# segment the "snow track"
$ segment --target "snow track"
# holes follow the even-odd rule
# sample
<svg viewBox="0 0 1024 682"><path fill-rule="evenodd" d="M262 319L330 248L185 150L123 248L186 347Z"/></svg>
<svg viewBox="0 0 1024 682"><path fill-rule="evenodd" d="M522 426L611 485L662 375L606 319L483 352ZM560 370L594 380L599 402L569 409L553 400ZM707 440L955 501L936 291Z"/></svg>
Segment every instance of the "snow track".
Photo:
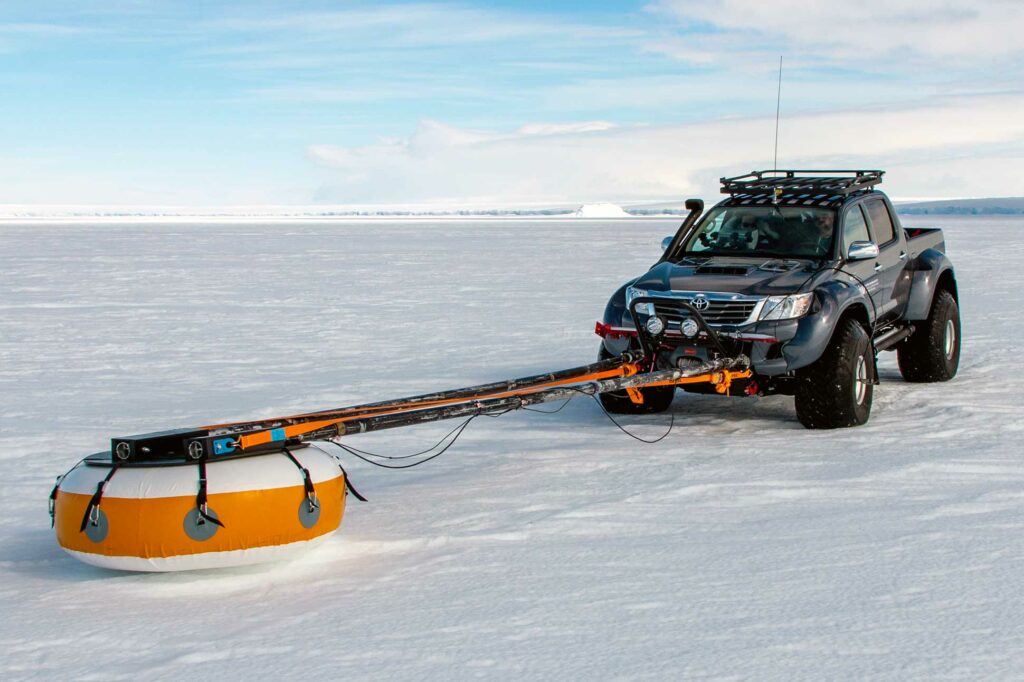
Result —
<svg viewBox="0 0 1024 682"><path fill-rule="evenodd" d="M47 525L46 498L55 476L115 435L328 407L500 379L588 362L597 356L593 325L613 288L652 263L672 221L319 222L302 224L0 225L0 509L0 678L104 679L317 677L323 679L804 678L808 679L1007 678L1024 669L1024 465L1020 454L1024 293L1024 219L923 218L905 222L943 227L958 274L965 336L960 376L945 385L908 385L900 380L893 354L883 354L872 419L866 427L830 432L807 432L797 423L789 397L740 400L682 394L675 402L676 430L659 445L645 446L620 434L589 399L578 399L557 415L528 413L475 421L452 451L422 468L389 473L352 461L348 471L371 503L351 501L341 532L299 561L281 565L170 575L125 575L84 566L60 551ZM438 439L451 425L434 425L352 438L358 447L401 454ZM666 417L625 418L645 436L663 433Z"/></svg>

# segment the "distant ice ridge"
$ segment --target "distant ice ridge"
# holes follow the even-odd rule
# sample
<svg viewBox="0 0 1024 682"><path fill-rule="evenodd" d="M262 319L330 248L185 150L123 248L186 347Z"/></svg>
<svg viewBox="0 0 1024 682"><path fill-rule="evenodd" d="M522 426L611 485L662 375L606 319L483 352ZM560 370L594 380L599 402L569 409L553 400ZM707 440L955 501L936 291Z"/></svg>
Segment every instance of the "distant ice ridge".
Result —
<svg viewBox="0 0 1024 682"><path fill-rule="evenodd" d="M587 218L611 218L630 217L630 214L623 210L620 206L610 203L598 203L594 204L585 204L580 206L573 214L574 217Z"/></svg>

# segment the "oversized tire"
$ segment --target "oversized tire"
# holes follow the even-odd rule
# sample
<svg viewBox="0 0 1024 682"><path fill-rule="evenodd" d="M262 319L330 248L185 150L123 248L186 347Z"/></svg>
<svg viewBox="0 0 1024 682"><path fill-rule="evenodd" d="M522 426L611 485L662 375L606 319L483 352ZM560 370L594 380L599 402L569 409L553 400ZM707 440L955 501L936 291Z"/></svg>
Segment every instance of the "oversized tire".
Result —
<svg viewBox="0 0 1024 682"><path fill-rule="evenodd" d="M637 404L632 401L626 391L618 391L602 393L597 396L607 412L618 414L648 414L664 412L668 410L675 396L676 387L672 386L639 388L643 398L643 404ZM612 357L602 345L599 352L599 359L603 360Z"/></svg>
<svg viewBox="0 0 1024 682"><path fill-rule="evenodd" d="M840 320L825 352L815 363L797 372L797 384L795 392L795 406L798 419L806 428L823 429L850 427L864 424L869 419L873 395L873 350L868 333L854 318L845 318Z"/></svg>
<svg viewBox="0 0 1024 682"><path fill-rule="evenodd" d="M961 326L957 301L949 291L943 289L936 292L927 320L918 324L913 334L897 347L898 366L904 379L909 382L938 382L951 380L957 373L960 355Z"/></svg>

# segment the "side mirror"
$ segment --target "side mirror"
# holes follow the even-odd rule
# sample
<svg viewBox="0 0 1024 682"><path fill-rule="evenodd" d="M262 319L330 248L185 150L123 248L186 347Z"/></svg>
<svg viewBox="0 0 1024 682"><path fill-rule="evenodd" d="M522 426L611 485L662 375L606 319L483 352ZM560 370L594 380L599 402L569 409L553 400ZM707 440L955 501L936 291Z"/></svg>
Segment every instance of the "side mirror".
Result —
<svg viewBox="0 0 1024 682"><path fill-rule="evenodd" d="M664 252L670 246L675 237L670 235L665 237L661 242L661 247Z"/></svg>
<svg viewBox="0 0 1024 682"><path fill-rule="evenodd" d="M879 248L875 243L867 241L855 241L849 245L847 255L847 260L852 261L858 261L871 259L879 257Z"/></svg>

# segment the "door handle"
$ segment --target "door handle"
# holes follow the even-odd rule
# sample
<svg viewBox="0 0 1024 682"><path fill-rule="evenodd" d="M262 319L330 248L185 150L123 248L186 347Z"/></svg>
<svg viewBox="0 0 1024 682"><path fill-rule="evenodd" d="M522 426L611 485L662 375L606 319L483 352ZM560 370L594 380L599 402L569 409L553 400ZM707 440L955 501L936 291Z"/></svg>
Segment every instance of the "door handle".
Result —
<svg viewBox="0 0 1024 682"><path fill-rule="evenodd" d="M874 265L874 270L877 272L883 269L881 264L876 262Z"/></svg>
<svg viewBox="0 0 1024 682"><path fill-rule="evenodd" d="M908 259L907 258L907 252L903 251L901 251L899 255L899 259L904 260Z"/></svg>

